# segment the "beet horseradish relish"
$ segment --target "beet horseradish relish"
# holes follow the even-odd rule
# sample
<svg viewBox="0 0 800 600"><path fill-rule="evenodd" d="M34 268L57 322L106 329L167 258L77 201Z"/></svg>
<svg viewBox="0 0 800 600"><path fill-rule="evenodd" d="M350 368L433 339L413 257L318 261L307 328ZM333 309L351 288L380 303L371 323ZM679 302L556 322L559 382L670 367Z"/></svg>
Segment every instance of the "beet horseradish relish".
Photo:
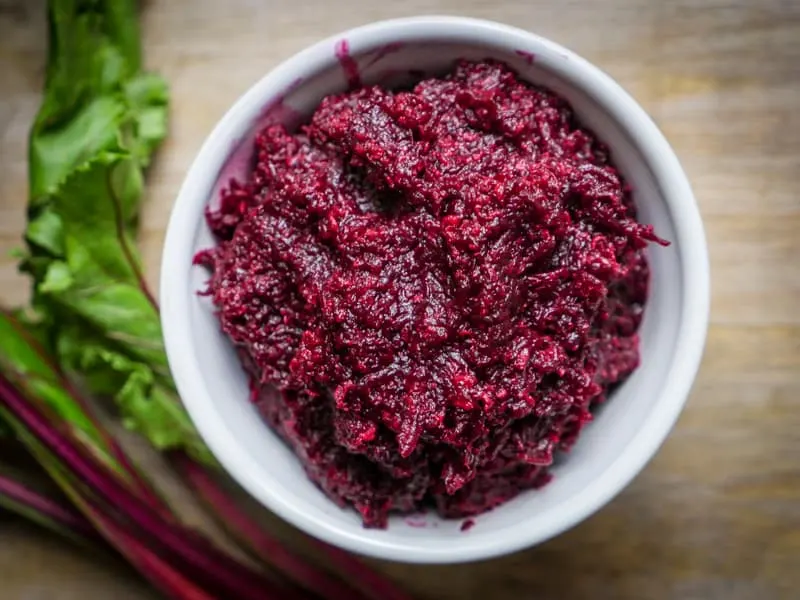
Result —
<svg viewBox="0 0 800 600"><path fill-rule="evenodd" d="M610 387L624 380L639 364L638 329L647 295L648 265L643 250L648 241L659 241L650 227L638 224L630 191L613 165L606 147L576 121L567 102L552 92L523 82L504 64L460 62L446 78L425 80L408 92L368 87L324 98L308 124L291 134L281 125L268 126L256 137L256 161L247 182L232 182L207 218L219 245L197 257L212 270L208 291L218 310L221 326L236 346L251 380L252 398L271 425L293 448L310 476L338 505L354 505L367 526L385 526L389 511L409 512L430 505L447 518L478 514L548 481L554 451L568 449Z"/></svg>

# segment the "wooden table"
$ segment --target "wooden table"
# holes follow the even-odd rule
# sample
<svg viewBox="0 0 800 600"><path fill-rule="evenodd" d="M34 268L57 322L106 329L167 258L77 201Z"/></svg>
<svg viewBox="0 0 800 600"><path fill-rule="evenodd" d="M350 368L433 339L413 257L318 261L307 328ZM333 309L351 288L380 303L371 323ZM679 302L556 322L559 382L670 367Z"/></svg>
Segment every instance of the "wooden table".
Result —
<svg viewBox="0 0 800 600"><path fill-rule="evenodd" d="M150 0L144 3L143 32L148 63L170 80L173 102L171 134L152 172L141 237L150 281L156 282L162 237L173 197L200 143L233 100L275 63L323 36L376 19L424 13L455 13L500 20L543 34L589 58L621 82L652 114L675 147L692 180L706 224L711 249L713 280L712 323L704 363L689 403L675 431L653 462L615 501L579 527L535 549L472 566L436 567L383 566L422 598L538 599L763 599L800 597L800 336L800 3L796 0L682 0L668 3L655 0L409 0L389 3L354 0ZM45 53L43 0L0 0L0 293L4 303L24 300L27 283L16 275L7 251L19 244L26 193L25 139L39 100ZM0 517L0 596L6 600L142 599L155 597L125 566L85 555L29 525Z"/></svg>

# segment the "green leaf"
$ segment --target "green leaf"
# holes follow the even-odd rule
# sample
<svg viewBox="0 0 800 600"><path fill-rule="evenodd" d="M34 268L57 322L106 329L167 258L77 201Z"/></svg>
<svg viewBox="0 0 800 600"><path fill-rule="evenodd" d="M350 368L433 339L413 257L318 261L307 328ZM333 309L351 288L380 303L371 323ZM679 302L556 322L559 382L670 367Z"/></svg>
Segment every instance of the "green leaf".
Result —
<svg viewBox="0 0 800 600"><path fill-rule="evenodd" d="M135 199L141 191L141 172L133 167L128 154L105 152L74 171L52 198L51 210L59 217L62 227L67 260L74 272L86 271L88 276L138 284L138 261L133 259L134 241L131 234L132 223L136 216L138 205Z"/></svg>
<svg viewBox="0 0 800 600"><path fill-rule="evenodd" d="M64 247L63 232L60 219L49 207L40 212L37 217L30 221L26 233L26 238L29 243L55 256L61 256L64 252Z"/></svg>
<svg viewBox="0 0 800 600"><path fill-rule="evenodd" d="M50 294L55 294L63 292L69 289L73 283L72 275L68 265L64 262L60 261L51 261L48 265L45 277L38 289L41 293Z"/></svg>
<svg viewBox="0 0 800 600"><path fill-rule="evenodd" d="M78 108L85 104L87 98L97 97L117 87L140 70L140 46L136 2L132 0L50 0L49 5L49 50L45 97L34 127L35 134L46 128L53 127L71 119Z"/></svg>
<svg viewBox="0 0 800 600"><path fill-rule="evenodd" d="M141 63L136 4L133 0L53 0L49 3L50 53L44 99L31 132L29 225L25 236L29 248L20 268L33 277L34 301L61 365L92 393L113 399L126 426L146 436L158 449L183 448L204 462L213 462L179 402L169 373L157 306L145 284L135 240L144 183L143 171L167 131L168 88L162 78L140 71Z"/></svg>
<svg viewBox="0 0 800 600"><path fill-rule="evenodd" d="M155 120L150 108L157 106L166 107L166 88L162 81L162 92L157 91L157 77L139 75L141 60L137 8L135 0L53 0L49 4L50 40L47 75L43 102L31 132L30 153L30 192L34 208L45 202L62 180L75 168L109 145L124 132L126 122L134 124L141 120L152 127ZM154 140L157 135L145 128L145 134L136 140ZM130 91L128 87L139 78L151 79ZM146 141L143 147L152 149L156 141ZM148 152L138 152L146 163Z"/></svg>
<svg viewBox="0 0 800 600"><path fill-rule="evenodd" d="M30 145L30 192L33 198L44 198L57 192L58 186L77 168L105 149L116 144L120 129L126 118L126 107L122 98L114 96L100 96L79 109L72 119L57 128L49 128L32 137Z"/></svg>
<svg viewBox="0 0 800 600"><path fill-rule="evenodd" d="M137 11L138 2L127 0L103 0L100 4L104 13L107 33L115 47L120 51L132 73L138 72L141 67L141 56L139 22Z"/></svg>
<svg viewBox="0 0 800 600"><path fill-rule="evenodd" d="M137 369L133 370L117 396L117 405L124 416L123 423L128 429L142 433L159 451L182 448L195 458L207 464L215 464L212 456L197 434L192 423L180 404L176 402L175 391L154 381L153 373L140 364Z"/></svg>
<svg viewBox="0 0 800 600"><path fill-rule="evenodd" d="M154 369L154 363L147 363L131 359L124 344L115 343L114 335L92 335L91 327L77 324L60 328L57 351L60 361L70 371L80 373L88 388L97 394L113 398L126 428L142 434L159 450L183 448L199 460L213 465L213 459L199 437L183 407L177 399L166 364Z"/></svg>
<svg viewBox="0 0 800 600"><path fill-rule="evenodd" d="M124 347L132 359L150 364L161 374L166 375L167 367L158 312L144 289L139 262L131 232L138 205L136 201L141 192L141 173L127 154L106 152L77 170L67 179L53 198L50 210L57 216L61 224L65 251L64 261L52 261L36 291L66 309L75 316L92 325L95 330L103 332L117 345Z"/></svg>
<svg viewBox="0 0 800 600"><path fill-rule="evenodd" d="M42 401L63 420L80 430L98 447L103 447L103 438L87 414L65 386L65 381L56 368L52 358L48 354L38 338L39 332L32 326L27 326L8 313L0 312L0 370L19 386Z"/></svg>
<svg viewBox="0 0 800 600"><path fill-rule="evenodd" d="M158 145L167 136L167 119L168 89L164 80L152 74L140 74L125 85L125 96L134 114L134 131L130 145L131 151L142 166L149 164L150 157Z"/></svg>

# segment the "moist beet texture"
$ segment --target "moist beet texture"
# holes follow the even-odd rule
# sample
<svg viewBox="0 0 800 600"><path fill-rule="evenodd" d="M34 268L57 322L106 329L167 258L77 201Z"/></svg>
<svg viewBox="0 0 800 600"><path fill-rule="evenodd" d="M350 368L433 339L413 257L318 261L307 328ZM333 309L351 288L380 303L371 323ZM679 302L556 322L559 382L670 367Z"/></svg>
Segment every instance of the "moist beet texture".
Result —
<svg viewBox="0 0 800 600"><path fill-rule="evenodd" d="M251 378L252 398L268 421L294 449L311 478L338 504L356 506L366 526L385 526L389 511L412 511L430 503L446 518L478 514L548 481L554 451L568 449L610 387L626 378L638 366L638 330L647 293L648 265L642 248L657 239L650 228L637 223L630 191L610 161L607 148L577 122L567 102L550 91L524 83L504 64L460 62L447 77L421 81L413 90L393 92L374 86L324 98L308 124L295 134L271 125L257 135L255 165L247 182L232 182L207 218L219 245L197 257L212 270L209 287L223 330L234 343Z"/></svg>

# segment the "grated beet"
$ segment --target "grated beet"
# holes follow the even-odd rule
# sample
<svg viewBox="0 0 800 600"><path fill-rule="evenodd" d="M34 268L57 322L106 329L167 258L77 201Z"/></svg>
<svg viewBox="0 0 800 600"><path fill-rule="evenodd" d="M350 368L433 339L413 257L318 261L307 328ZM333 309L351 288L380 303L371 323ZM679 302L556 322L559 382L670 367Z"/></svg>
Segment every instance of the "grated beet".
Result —
<svg viewBox="0 0 800 600"><path fill-rule="evenodd" d="M339 505L355 505L367 526L385 526L389 511L412 511L431 503L446 518L475 515L507 501L522 490L546 484L554 451L568 449L610 386L623 380L638 366L638 329L647 292L648 265L642 249L657 236L637 222L630 191L610 162L607 148L577 123L567 102L552 92L523 82L503 63L461 61L447 78L422 80L413 90L394 92L371 86L324 98L308 124L293 135L280 126L268 126L256 137L257 160L248 182L232 182L207 220L220 243L197 258L212 270L209 287L223 329L236 346L252 382L252 395L267 420L295 450L310 477Z"/></svg>

